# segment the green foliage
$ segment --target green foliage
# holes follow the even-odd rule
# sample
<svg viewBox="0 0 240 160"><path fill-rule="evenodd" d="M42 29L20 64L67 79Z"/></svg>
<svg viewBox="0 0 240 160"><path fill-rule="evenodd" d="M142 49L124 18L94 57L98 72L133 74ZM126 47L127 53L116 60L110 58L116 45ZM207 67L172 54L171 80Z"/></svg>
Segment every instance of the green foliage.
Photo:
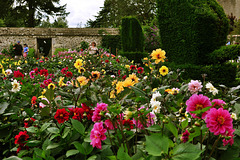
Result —
<svg viewBox="0 0 240 160"><path fill-rule="evenodd" d="M42 21L41 22L37 27L44 28L68 28L68 23L66 19L66 17L62 16L64 17L58 17L53 21L55 22L51 23L49 18L47 16L47 19Z"/></svg>
<svg viewBox="0 0 240 160"><path fill-rule="evenodd" d="M126 17L122 19L121 34L122 44L122 48L124 52L139 52L137 51L143 52L144 40L142 28L139 22L136 18L132 17Z"/></svg>
<svg viewBox="0 0 240 160"><path fill-rule="evenodd" d="M0 19L0 27L5 27L6 26L4 20Z"/></svg>
<svg viewBox="0 0 240 160"><path fill-rule="evenodd" d="M162 45L163 49L167 52L169 60L178 64L188 63L193 64L203 64L208 63L206 58L210 53L219 48L226 43L229 25L228 20L225 14L223 9L216 0L203 0L199 1L191 0L173 0L169 1L163 0L157 0L158 13L158 18L160 33L162 41Z"/></svg>
<svg viewBox="0 0 240 160"><path fill-rule="evenodd" d="M146 52L122 52L121 50L120 55L124 56L130 60L134 60L135 63L141 63L143 58L148 57L148 53Z"/></svg>
<svg viewBox="0 0 240 160"><path fill-rule="evenodd" d="M187 64L181 65L177 65L173 63L168 63L169 68L172 70L180 69L185 71L182 74L182 79L186 80L190 79L201 80L203 79L202 75L205 74L206 74L206 80L214 82L216 84L223 84L228 86L232 86L236 85L236 78L235 80L236 74L236 65L230 64L232 63L227 63L211 65L204 66L198 65Z"/></svg>
<svg viewBox="0 0 240 160"><path fill-rule="evenodd" d="M121 48L121 39L120 35L103 35L102 40L102 47L110 49L110 51L111 53L116 55L116 49L120 50Z"/></svg>
<svg viewBox="0 0 240 160"><path fill-rule="evenodd" d="M218 63L223 63L229 60L237 60L240 55L240 45L229 45L227 46L223 46L220 48L216 50L212 53L211 53L209 57L210 62L215 64Z"/></svg>
<svg viewBox="0 0 240 160"><path fill-rule="evenodd" d="M29 48L28 57L35 57L35 49L33 48Z"/></svg>
<svg viewBox="0 0 240 160"><path fill-rule="evenodd" d="M82 41L80 44L80 48L84 50L88 48L89 47L89 43L85 41Z"/></svg>
<svg viewBox="0 0 240 160"><path fill-rule="evenodd" d="M64 48L56 48L54 54L55 55L56 55L60 52L68 51L68 49Z"/></svg>

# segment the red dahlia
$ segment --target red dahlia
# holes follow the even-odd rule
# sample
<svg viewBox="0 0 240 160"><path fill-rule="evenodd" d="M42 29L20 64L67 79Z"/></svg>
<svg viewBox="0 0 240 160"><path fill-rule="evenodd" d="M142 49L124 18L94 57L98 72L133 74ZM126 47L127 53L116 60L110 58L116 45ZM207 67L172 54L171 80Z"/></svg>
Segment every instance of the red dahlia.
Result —
<svg viewBox="0 0 240 160"><path fill-rule="evenodd" d="M69 117L69 113L65 110L65 108L61 109L58 109L54 117L58 122L60 124L66 122L64 121L68 121Z"/></svg>
<svg viewBox="0 0 240 160"><path fill-rule="evenodd" d="M29 137L29 134L28 136L27 131L20 131L18 135L15 136L15 144L20 144L18 145L23 146L27 143L25 143Z"/></svg>

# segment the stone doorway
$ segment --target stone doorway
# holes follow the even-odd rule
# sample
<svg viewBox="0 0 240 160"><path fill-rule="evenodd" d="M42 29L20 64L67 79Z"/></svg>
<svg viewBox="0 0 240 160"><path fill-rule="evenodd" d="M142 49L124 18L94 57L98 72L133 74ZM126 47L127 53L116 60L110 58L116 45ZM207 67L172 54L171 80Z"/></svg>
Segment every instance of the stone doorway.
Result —
<svg viewBox="0 0 240 160"><path fill-rule="evenodd" d="M46 56L51 55L52 51L52 38L37 38L37 50L38 54L41 58L41 56Z"/></svg>

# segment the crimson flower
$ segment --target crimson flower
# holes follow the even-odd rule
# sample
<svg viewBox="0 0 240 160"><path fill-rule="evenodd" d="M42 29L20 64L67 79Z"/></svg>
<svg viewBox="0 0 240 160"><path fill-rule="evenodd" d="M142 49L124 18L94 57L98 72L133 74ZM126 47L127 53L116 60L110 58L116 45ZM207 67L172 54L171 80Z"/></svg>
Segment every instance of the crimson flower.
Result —
<svg viewBox="0 0 240 160"><path fill-rule="evenodd" d="M109 60L105 60L105 63L109 63Z"/></svg>
<svg viewBox="0 0 240 160"><path fill-rule="evenodd" d="M127 130L133 129L134 125L133 127L133 121L129 119L127 120L123 119L125 120L122 120L123 126L125 126Z"/></svg>
<svg viewBox="0 0 240 160"><path fill-rule="evenodd" d="M126 75L125 74L122 78L124 81L126 79Z"/></svg>
<svg viewBox="0 0 240 160"><path fill-rule="evenodd" d="M16 71L14 71L14 77L17 78L22 77L23 80L24 75L18 70Z"/></svg>
<svg viewBox="0 0 240 160"><path fill-rule="evenodd" d="M118 70L118 74L120 77L121 71L121 70Z"/></svg>
<svg viewBox="0 0 240 160"><path fill-rule="evenodd" d="M138 73L142 74L144 70L142 67L138 67L140 68L137 68Z"/></svg>
<svg viewBox="0 0 240 160"><path fill-rule="evenodd" d="M58 109L54 117L58 122L60 124L66 122L64 121L68 121L69 117L69 113L65 110L65 108L61 109Z"/></svg>
<svg viewBox="0 0 240 160"><path fill-rule="evenodd" d="M24 123L24 127L26 128L30 127L33 123L33 122L37 120L33 118L28 119L30 120L25 120Z"/></svg>
<svg viewBox="0 0 240 160"><path fill-rule="evenodd" d="M20 144L18 145L23 146L27 143L25 143L29 137L29 134L28 136L27 131L20 131L18 135L15 136L15 144Z"/></svg>
<svg viewBox="0 0 240 160"><path fill-rule="evenodd" d="M73 75L71 71L67 71L66 76L67 77L72 77Z"/></svg>
<svg viewBox="0 0 240 160"><path fill-rule="evenodd" d="M61 70L61 72L64 76L67 72L68 68L68 67L64 68Z"/></svg>
<svg viewBox="0 0 240 160"><path fill-rule="evenodd" d="M130 68L131 70L135 70L136 68L136 66L135 65L131 65Z"/></svg>
<svg viewBox="0 0 240 160"><path fill-rule="evenodd" d="M120 63L120 60L118 59L115 60L119 63Z"/></svg>
<svg viewBox="0 0 240 160"><path fill-rule="evenodd" d="M36 103L37 97L35 96L33 96L31 102L32 105L35 105Z"/></svg>
<svg viewBox="0 0 240 160"><path fill-rule="evenodd" d="M49 74L47 69L43 69L41 70L40 71L40 75L44 75L46 78Z"/></svg>
<svg viewBox="0 0 240 160"><path fill-rule="evenodd" d="M36 69L33 69L36 75L38 75L39 74L38 69L39 68L34 68Z"/></svg>
<svg viewBox="0 0 240 160"><path fill-rule="evenodd" d="M190 134L187 129L182 135L181 140L184 142L182 143L186 143L189 139Z"/></svg>

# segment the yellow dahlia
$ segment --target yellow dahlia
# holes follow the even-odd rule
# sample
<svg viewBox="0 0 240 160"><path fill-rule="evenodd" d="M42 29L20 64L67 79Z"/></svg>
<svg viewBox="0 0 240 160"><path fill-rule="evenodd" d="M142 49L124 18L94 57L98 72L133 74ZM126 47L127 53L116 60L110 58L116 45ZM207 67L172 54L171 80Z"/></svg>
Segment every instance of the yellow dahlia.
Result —
<svg viewBox="0 0 240 160"><path fill-rule="evenodd" d="M134 81L133 83L132 79L129 78L127 79L123 82L123 86L125 87L129 87L134 85Z"/></svg>
<svg viewBox="0 0 240 160"><path fill-rule="evenodd" d="M83 65L83 60L81 59L77 59L75 63L74 64L75 68L80 69L80 67L84 66Z"/></svg>
<svg viewBox="0 0 240 160"><path fill-rule="evenodd" d="M162 66L159 70L160 74L163 76L167 75L169 71L167 67L166 66Z"/></svg>
<svg viewBox="0 0 240 160"><path fill-rule="evenodd" d="M93 80L96 80L100 78L100 72L98 71L92 71L91 73Z"/></svg>
<svg viewBox="0 0 240 160"><path fill-rule="evenodd" d="M134 84L135 84L139 82L139 78L136 76L137 75L133 73L130 75L129 76L126 80L129 79L131 79Z"/></svg>
<svg viewBox="0 0 240 160"><path fill-rule="evenodd" d="M81 86L83 86L87 84L88 82L87 78L83 76L79 76L77 79L77 80ZM78 86L78 84L76 83L77 88Z"/></svg>
<svg viewBox="0 0 240 160"><path fill-rule="evenodd" d="M123 85L123 83L124 82L120 81L116 84L116 88L115 89L117 90L117 94L118 94L124 90Z"/></svg>
<svg viewBox="0 0 240 160"><path fill-rule="evenodd" d="M166 61L164 59L166 58L165 54L167 53L165 51L160 49L155 49L157 50L153 50L152 54L151 52L152 59L155 59L155 63L157 64L161 61L162 62Z"/></svg>
<svg viewBox="0 0 240 160"><path fill-rule="evenodd" d="M55 89L55 85L52 83L51 82L48 86L48 89L53 89L54 90Z"/></svg>

